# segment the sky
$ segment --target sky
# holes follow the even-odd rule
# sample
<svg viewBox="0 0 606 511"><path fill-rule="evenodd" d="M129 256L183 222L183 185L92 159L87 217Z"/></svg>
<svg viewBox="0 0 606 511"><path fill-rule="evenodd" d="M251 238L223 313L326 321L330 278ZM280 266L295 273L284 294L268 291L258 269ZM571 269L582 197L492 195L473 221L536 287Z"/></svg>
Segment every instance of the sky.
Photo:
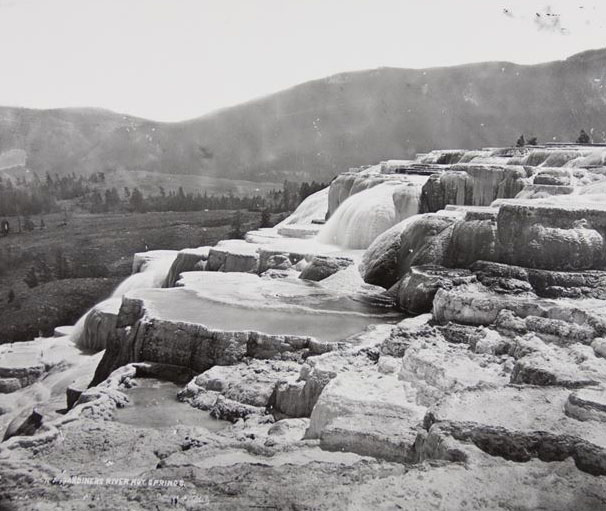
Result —
<svg viewBox="0 0 606 511"><path fill-rule="evenodd" d="M588 49L606 47L606 0L235 0L0 0L0 105L23 106L32 108L97 107L161 121L180 121L259 97L303 82L347 71L384 67L423 68L495 60L528 64L558 60Z"/></svg>

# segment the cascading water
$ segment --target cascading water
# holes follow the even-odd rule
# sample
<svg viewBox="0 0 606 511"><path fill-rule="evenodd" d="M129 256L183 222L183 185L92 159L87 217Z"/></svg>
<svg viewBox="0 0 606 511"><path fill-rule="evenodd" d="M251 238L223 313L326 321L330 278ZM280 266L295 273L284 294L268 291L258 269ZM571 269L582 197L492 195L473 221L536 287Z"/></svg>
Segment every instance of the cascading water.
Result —
<svg viewBox="0 0 606 511"><path fill-rule="evenodd" d="M603 148L597 148L584 151L576 158L570 160L565 163L564 167L580 168L584 167L599 166L603 166L606 162L606 150Z"/></svg>
<svg viewBox="0 0 606 511"><path fill-rule="evenodd" d="M100 351L105 348L105 341L115 327L115 320L121 304L123 294L135 289L153 287L161 287L177 252L154 253L148 251L134 268L137 272L131 275L123 281L108 299L96 305L79 319L67 337L41 338L19 344L19 348L26 351L28 359L34 363L37 358L46 366L49 373L41 380L10 394L9 406L3 403L5 413L0 415L0 431L4 429L19 411L36 406L45 416L52 417L65 403L65 388L74 381L87 385L100 361L102 355Z"/></svg>
<svg viewBox="0 0 606 511"><path fill-rule="evenodd" d="M96 351L104 349L106 335L99 331L104 329L98 324L90 325L91 315L97 312L101 314L117 314L123 295L132 290L144 288L157 288L162 286L176 256L176 252L164 254L160 257L150 258L146 260L137 267L138 272L132 274L119 284L110 297L96 305L81 317L76 323L70 337L79 348L91 351ZM91 335L94 330L95 334Z"/></svg>
<svg viewBox="0 0 606 511"><path fill-rule="evenodd" d="M473 161L477 158L488 157L492 151L486 150L476 150L474 151L466 151L463 155L459 160L458 163L469 163Z"/></svg>
<svg viewBox="0 0 606 511"><path fill-rule="evenodd" d="M145 262L140 269L140 271L131 275L120 284L112 294L112 297L121 297L126 293L135 289L161 287L165 279L176 256L176 253L173 254L151 259Z"/></svg>
<svg viewBox="0 0 606 511"><path fill-rule="evenodd" d="M427 178L423 176L416 176L414 182L388 181L374 187L351 196L342 203L323 227L316 239L320 243L330 244L352 249L366 249L376 237L400 221L418 212L421 189L421 185Z"/></svg>
<svg viewBox="0 0 606 511"><path fill-rule="evenodd" d="M582 153L577 150L562 150L553 152L545 159L541 165L543 167L567 167L567 164L577 158L582 157Z"/></svg>
<svg viewBox="0 0 606 511"><path fill-rule="evenodd" d="M479 156L472 159L469 163L476 165L497 165L501 166L504 165L508 165L511 157L493 156Z"/></svg>
<svg viewBox="0 0 606 511"><path fill-rule="evenodd" d="M293 213L274 227L279 228L288 225L296 224L300 225L305 224L311 224L313 220L324 220L328 207L328 199L329 187L327 187L307 197L296 209Z"/></svg>

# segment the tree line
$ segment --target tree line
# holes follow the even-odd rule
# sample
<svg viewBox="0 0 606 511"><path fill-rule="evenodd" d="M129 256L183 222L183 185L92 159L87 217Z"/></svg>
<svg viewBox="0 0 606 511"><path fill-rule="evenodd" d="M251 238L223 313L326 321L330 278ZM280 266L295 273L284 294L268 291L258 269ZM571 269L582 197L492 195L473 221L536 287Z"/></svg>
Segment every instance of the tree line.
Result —
<svg viewBox="0 0 606 511"><path fill-rule="evenodd" d="M181 186L176 190L167 190L160 185L157 192L145 195L138 187L132 189L125 187L119 191L116 187L104 188L105 177L102 171L87 177L72 175L52 176L47 173L45 179L41 179L36 175L30 180L21 177L14 179L0 177L0 216L24 216L24 230L30 230L35 227L28 217L61 211L64 207L58 201L76 200L79 207L91 213L126 212L144 212L222 210L234 210L267 211L273 213L291 211L308 196L327 186L325 183L311 182L296 183L285 180L281 189L275 189L263 194L236 195L232 193L216 194L186 192Z"/></svg>
<svg viewBox="0 0 606 511"><path fill-rule="evenodd" d="M28 215L35 215L59 211L61 207L56 203L61 200L69 200L85 196L91 192L91 183L97 182L100 172L86 178L73 174L53 177L47 172L45 179L41 179L35 174L31 181L19 176L15 180L0 177L0 215L5 216Z"/></svg>
<svg viewBox="0 0 606 511"><path fill-rule="evenodd" d="M129 210L134 212L157 211L237 210L244 209L251 211L262 211L266 210L272 213L291 211L295 209L305 198L328 185L324 183L311 182L297 183L285 180L282 189L270 191L264 195L253 195L239 196L232 193L217 195L209 195L208 192L186 193L182 187L167 193L163 187L159 187L159 192L145 197L138 188L124 191L124 201L120 201L115 189L105 192L105 201L100 195L96 197L93 209L99 207L107 211L125 207Z"/></svg>

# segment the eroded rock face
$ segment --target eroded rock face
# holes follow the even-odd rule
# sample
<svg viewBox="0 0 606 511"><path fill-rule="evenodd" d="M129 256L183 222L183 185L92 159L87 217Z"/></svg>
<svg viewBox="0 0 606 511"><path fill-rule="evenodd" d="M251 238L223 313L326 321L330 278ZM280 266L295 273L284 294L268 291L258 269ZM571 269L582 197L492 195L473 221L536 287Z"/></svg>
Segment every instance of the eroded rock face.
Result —
<svg viewBox="0 0 606 511"><path fill-rule="evenodd" d="M259 251L259 258L258 271L260 274L272 269L284 270L292 267L305 259L306 254L294 252L286 252L278 250L274 250L261 248Z"/></svg>
<svg viewBox="0 0 606 511"><path fill-rule="evenodd" d="M350 371L341 373L326 386L312 412L310 426L306 434L306 438L319 438L321 447L328 450L345 450L384 459L402 461L412 461L414 457L414 444L416 436L416 428L422 419L424 408L417 406L414 400L414 393L408 394L395 376L367 373L356 373Z"/></svg>
<svg viewBox="0 0 606 511"><path fill-rule="evenodd" d="M388 288L392 286L413 266L418 266L426 264L442 264L446 258L453 227L459 217L455 215L446 215L428 214L409 218L398 224L384 233L375 240L364 254L360 267L360 272L366 282Z"/></svg>
<svg viewBox="0 0 606 511"><path fill-rule="evenodd" d="M106 352L96 371L93 384L100 382L113 370L130 362L158 362L186 367L198 372L205 371L216 365L233 365L249 356L257 358L271 358L284 353L301 351L307 349L331 349L320 343L313 344L309 338L292 336L273 336L251 331L235 332L216 331L199 324L166 321L142 316L131 323L121 323L122 328L107 347ZM167 344L166 339L172 340ZM141 308L141 304L134 306Z"/></svg>
<svg viewBox="0 0 606 511"><path fill-rule="evenodd" d="M413 266L428 265L439 265L451 268L465 268L479 260L498 260L498 254L496 216L497 210L493 208L453 209L440 212L414 216L398 224L377 238L364 254L360 267L360 271L365 281L369 283L389 288L408 273Z"/></svg>
<svg viewBox="0 0 606 511"><path fill-rule="evenodd" d="M432 308L434 297L438 289L448 289L467 280L472 280L471 272L464 270L451 270L435 265L425 265L423 266L414 266L399 283L396 302L399 309L411 314L420 314L430 312Z"/></svg>
<svg viewBox="0 0 606 511"><path fill-rule="evenodd" d="M303 279L314 281L320 281L353 264L352 259L341 257L315 256L310 263L304 268L299 277Z"/></svg>
<svg viewBox="0 0 606 511"><path fill-rule="evenodd" d="M527 175L523 168L518 166L502 166L486 165L458 164L451 166L447 172L433 175L423 187L421 202L420 213L435 212L445 208L448 204L459 205L488 206L497 198L513 198L523 189Z"/></svg>
<svg viewBox="0 0 606 511"><path fill-rule="evenodd" d="M478 261L469 267L478 278L480 282L485 282L489 284L499 279L513 279L529 283L534 293L541 297L548 298L580 298L584 297L602 299L606 299L606 272L595 270L588 270L580 272L568 272L537 269L484 261Z"/></svg>
<svg viewBox="0 0 606 511"><path fill-rule="evenodd" d="M207 409L207 404L221 395L228 399L244 404L265 409L270 403L276 384L281 381L298 375L300 366L296 362L284 361L254 360L247 359L242 363L231 366L215 366L199 375L191 381L179 397L188 401L198 408Z"/></svg>
<svg viewBox="0 0 606 511"><path fill-rule="evenodd" d="M380 354L379 348L391 335L393 329L392 325L383 325L374 329L361 333L357 336L358 346L353 348L344 348L320 355L307 358L300 371L299 377L279 382L276 386L270 403L273 414L276 418L289 417L309 417L318 399L326 385L339 374L344 371L361 372L374 367ZM420 325L426 323L427 317L402 320L401 325L407 324Z"/></svg>
<svg viewBox="0 0 606 511"><path fill-rule="evenodd" d="M472 353L467 346L447 343L437 334L434 338L420 338L414 339L406 350L399 373L400 380L408 383L417 390L417 402L425 406L431 405L447 394L461 392L467 389L482 387L502 387L508 383L509 377L501 364L501 360L490 355Z"/></svg>
<svg viewBox="0 0 606 511"><path fill-rule="evenodd" d="M516 294L510 294L499 293L478 283L473 283L455 287L450 290L441 289L436 293L434 301L434 318L443 325L450 321L463 324L478 325L490 325L494 323L502 310L508 309L523 317L531 315L543 315L541 305L547 306L547 303L539 301L536 295L530 291L524 290Z"/></svg>
<svg viewBox="0 0 606 511"><path fill-rule="evenodd" d="M217 248L212 248L209 252L207 263L205 267L206 271L237 272L256 272L258 268L259 255L255 252L248 251L237 252L228 248L223 249Z"/></svg>
<svg viewBox="0 0 606 511"><path fill-rule="evenodd" d="M501 389L470 391L448 397L429 412L425 419L425 424L429 429L429 436L450 437L463 442L470 442L489 454L516 461L527 461L535 457L545 461L559 461L572 457L580 470L596 475L606 475L606 441L601 431L602 423L593 421L578 421L565 416L564 410L570 391L565 389L529 388L509 386ZM502 402L507 402L508 406L503 406Z"/></svg>
<svg viewBox="0 0 606 511"><path fill-rule="evenodd" d="M606 262L604 236L606 232L606 209L601 206L584 204L560 206L536 204L531 200L519 203L505 204L501 206L497 221L497 228L500 251L499 261L524 267L554 270L580 270L605 268Z"/></svg>
<svg viewBox="0 0 606 511"><path fill-rule="evenodd" d="M509 353L517 359L512 371L511 378L512 383L542 386L557 386L569 388L575 388L606 383L606 365L603 359L596 357L592 349L588 346L577 344L561 347L547 344L533 334L529 334L524 337L517 337L509 348Z"/></svg>
<svg viewBox="0 0 606 511"><path fill-rule="evenodd" d="M377 238L364 254L360 270L366 282L389 288L408 273L412 265L435 264L453 268L466 268L480 260L523 267L524 270L510 270L520 279L533 283L542 296L559 297L568 292L570 297L589 296L601 297L602 275L595 271L606 268L606 246L603 239L606 234L606 209L596 204L566 205L546 204L534 201L504 201L498 208L468 209L453 207L438 214L418 215L398 224ZM493 265L489 271L498 274L497 265ZM560 286L576 289L561 291Z"/></svg>
<svg viewBox="0 0 606 511"><path fill-rule="evenodd" d="M606 391L603 386L598 388L588 388L579 390L571 393L565 405L565 411L567 415L578 420L585 421L593 421L606 422Z"/></svg>
<svg viewBox="0 0 606 511"><path fill-rule="evenodd" d="M600 308L594 303L587 304L582 301L568 301L562 302L539 298L529 287L517 286L516 281L495 282L491 288L478 283L460 285L450 290L439 289L434 300L434 317L441 325L451 321L462 324L483 326L495 324L500 331L518 335L533 332L546 341L564 345L578 342L589 345L595 337L602 336L606 325Z"/></svg>
<svg viewBox="0 0 606 511"><path fill-rule="evenodd" d="M394 285L400 278L398 271L398 259L401 247L401 237L402 233L413 220L409 219L392 227L376 238L376 239L364 253L362 261L359 269L362 276L367 283L383 287L387 289Z"/></svg>
<svg viewBox="0 0 606 511"><path fill-rule="evenodd" d="M348 367L359 367L366 366L369 362L367 357L345 356L341 353L336 352L326 354L316 357L309 358L301 368L298 378L293 378L278 382L274 390L274 394L270 402L274 414L278 417L309 417L324 387L341 371Z"/></svg>
<svg viewBox="0 0 606 511"><path fill-rule="evenodd" d="M29 415L25 419L22 417L16 417L9 425L3 437L3 442L15 436L32 436L42 426L43 416L34 408Z"/></svg>
<svg viewBox="0 0 606 511"><path fill-rule="evenodd" d="M38 364L34 363L29 365L26 367L0 367L0 393L10 393L32 384L40 378L45 372L45 368L43 364Z"/></svg>
<svg viewBox="0 0 606 511"><path fill-rule="evenodd" d="M447 171L441 174L434 174L428 179L427 183L423 186L419 213L425 213L436 212L442 209L448 204L458 204L460 205L471 204L473 200L473 187L472 178L466 172L458 171Z"/></svg>
<svg viewBox="0 0 606 511"><path fill-rule="evenodd" d="M206 269L206 263L209 257L210 247L202 247L197 249L186 249L179 252L178 253L168 273L163 287L174 287L179 279L181 273L188 271L198 271Z"/></svg>
<svg viewBox="0 0 606 511"><path fill-rule="evenodd" d="M457 222L454 226L446 258L443 264L452 268L467 268L477 260L492 261L498 260L499 254L499 247L497 241L497 211L492 208L482 211L473 210L466 212L463 221Z"/></svg>

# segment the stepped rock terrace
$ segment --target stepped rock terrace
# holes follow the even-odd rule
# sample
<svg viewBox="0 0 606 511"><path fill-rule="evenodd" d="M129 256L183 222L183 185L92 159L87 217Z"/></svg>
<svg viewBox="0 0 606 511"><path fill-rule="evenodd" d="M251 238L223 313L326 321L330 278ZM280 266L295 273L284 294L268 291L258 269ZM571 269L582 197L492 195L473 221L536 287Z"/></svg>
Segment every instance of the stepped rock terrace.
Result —
<svg viewBox="0 0 606 511"><path fill-rule="evenodd" d="M606 507L606 405L606 172L604 147L569 145L434 151L411 161L392 160L341 174L327 188L307 198L291 216L274 228L249 232L244 240L228 240L211 247L136 255L132 274L109 301L95 307L70 335L84 346L101 348L93 377L90 362L68 361L77 380L68 385L68 411L59 418L41 407L46 419L39 425L39 415L18 416L0 450L10 488L16 488L24 469L39 477L61 474L63 462L75 471L109 473L108 466L89 458L88 445L98 446L112 455L111 477L148 476L183 479L187 492L204 491L221 510L240 493L256 506L294 506L312 494L315 502L339 491L328 507L338 509L510 509L596 510ZM52 382L41 356L30 368L37 382L23 381L13 394L31 405L34 385ZM118 497L124 505L147 506L150 498L138 492L138 500ZM165 405L170 414L136 419Z"/></svg>

